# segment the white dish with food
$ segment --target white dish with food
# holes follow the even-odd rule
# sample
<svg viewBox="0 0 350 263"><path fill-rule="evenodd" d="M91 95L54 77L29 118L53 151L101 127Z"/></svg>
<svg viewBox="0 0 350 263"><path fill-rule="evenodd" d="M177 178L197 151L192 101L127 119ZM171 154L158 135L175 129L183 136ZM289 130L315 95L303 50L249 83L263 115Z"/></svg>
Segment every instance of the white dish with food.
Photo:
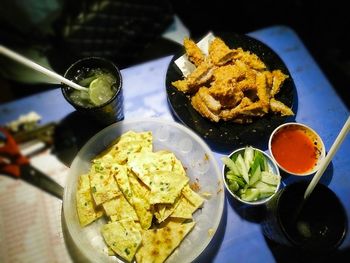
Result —
<svg viewBox="0 0 350 263"><path fill-rule="evenodd" d="M196 259L207 247L219 227L224 207L224 194L221 174L215 158L210 149L199 136L187 128L177 123L158 119L136 119L134 120L125 120L111 125L99 132L87 142L77 155L71 166L66 185L63 202L63 214L62 218L63 224L66 228L67 246L75 247L76 254L86 262L124 262L121 257L109 256L107 246L101 233L101 229L108 221L104 216L84 227L80 226L76 205L77 201L76 194L79 176L90 171L92 159L108 148L115 139L128 131L143 132L150 131L153 136L153 151L160 151L165 150L173 153L182 164L189 179L189 184L199 187L197 193L203 197L204 201L202 207L192 214L195 224L193 228L166 260L166 262L190 262Z"/></svg>

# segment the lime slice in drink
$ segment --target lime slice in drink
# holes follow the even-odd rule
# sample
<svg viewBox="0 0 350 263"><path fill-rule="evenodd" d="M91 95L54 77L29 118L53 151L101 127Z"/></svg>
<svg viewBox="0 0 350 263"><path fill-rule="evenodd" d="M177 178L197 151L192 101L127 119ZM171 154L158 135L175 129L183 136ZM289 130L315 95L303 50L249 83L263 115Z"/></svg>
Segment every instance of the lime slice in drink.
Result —
<svg viewBox="0 0 350 263"><path fill-rule="evenodd" d="M89 88L89 93L90 99L96 106L102 104L106 102L114 95L114 91L112 90L112 86L115 81L115 80L112 76L105 74L107 75L102 75L98 77L90 83Z"/></svg>

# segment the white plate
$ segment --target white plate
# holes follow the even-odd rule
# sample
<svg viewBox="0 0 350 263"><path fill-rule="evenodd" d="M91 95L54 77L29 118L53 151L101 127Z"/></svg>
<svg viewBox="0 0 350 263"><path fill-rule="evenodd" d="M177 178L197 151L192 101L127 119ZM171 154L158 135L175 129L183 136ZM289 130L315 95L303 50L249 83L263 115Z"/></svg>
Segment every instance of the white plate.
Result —
<svg viewBox="0 0 350 263"><path fill-rule="evenodd" d="M76 209L76 198L75 196L78 176L90 170L90 161L99 153L110 145L113 140L129 130L133 130L137 132L144 131L152 131L154 151L161 150L168 150L174 153L177 157L187 169L187 173L190 178L190 182L195 182L197 178L201 187L200 192L207 192L212 194L210 198L205 201L203 208L197 211L194 215L196 226L189 234L181 244L167 260L166 263L175 262L190 262L197 258L208 245L215 233L218 227L222 216L224 204L224 191L221 173L215 158L210 149L202 139L192 131L180 124L173 122L157 119L140 119L136 120L125 120L111 125L99 132L86 143L75 158L71 166L64 193L63 204L63 222L66 226L66 230L71 239L68 246L76 246L78 253L85 258L84 261L97 262L124 262L116 257L107 255L107 248L100 233L100 227L107 222L101 219L84 228L80 227L78 220Z"/></svg>

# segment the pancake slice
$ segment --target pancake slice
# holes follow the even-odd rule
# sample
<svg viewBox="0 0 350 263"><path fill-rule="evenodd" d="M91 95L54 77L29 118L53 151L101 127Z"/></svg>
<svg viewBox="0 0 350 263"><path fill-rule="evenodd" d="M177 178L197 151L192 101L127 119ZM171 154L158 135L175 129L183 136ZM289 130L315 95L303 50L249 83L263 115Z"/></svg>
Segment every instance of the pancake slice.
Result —
<svg viewBox="0 0 350 263"><path fill-rule="evenodd" d="M142 237L142 244L136 254L136 259L138 263L146 263L150 262L157 263L161 263L165 261L169 256L179 245L188 233L194 228L195 222L180 224L182 223L175 223L167 224L165 227L157 229L150 229L143 232Z"/></svg>
<svg viewBox="0 0 350 263"><path fill-rule="evenodd" d="M132 220L123 220L119 221L113 222L103 225L101 229L101 232L105 241L110 248L118 255L129 262L131 262L137 250L141 243L142 238L139 226Z"/></svg>
<svg viewBox="0 0 350 263"><path fill-rule="evenodd" d="M87 225L91 223L103 215L103 211L100 209L96 208L91 194L89 176L88 174L84 174L79 177L78 185L76 195L77 208L77 212L79 220L79 222L82 227Z"/></svg>

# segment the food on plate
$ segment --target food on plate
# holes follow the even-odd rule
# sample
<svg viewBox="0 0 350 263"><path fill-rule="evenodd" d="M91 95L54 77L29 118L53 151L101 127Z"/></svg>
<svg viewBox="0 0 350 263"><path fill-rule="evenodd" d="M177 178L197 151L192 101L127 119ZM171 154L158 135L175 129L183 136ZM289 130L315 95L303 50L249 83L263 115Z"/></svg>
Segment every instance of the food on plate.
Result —
<svg viewBox="0 0 350 263"><path fill-rule="evenodd" d="M188 233L194 228L195 222L185 223L181 223L169 221L167 225L161 228L157 229L150 229L146 230L143 234L143 242L137 254L136 252L136 258L137 262L148 263L148 262L159 263L164 262L166 259L172 252L181 242Z"/></svg>
<svg viewBox="0 0 350 263"><path fill-rule="evenodd" d="M85 226L89 224L97 219L103 215L103 213L102 209L97 208L93 200L91 190L89 176L88 174L84 174L79 177L76 196L77 204L77 210L79 221L81 226Z"/></svg>
<svg viewBox="0 0 350 263"><path fill-rule="evenodd" d="M129 262L136 258L136 262L164 262L168 257L179 245L196 224L193 215L204 203L204 199L197 193L191 189L186 171L181 162L173 153L165 150L153 151L152 143L153 139L151 131L140 132L128 131L115 140L109 148L94 158L89 172L79 177L77 193L77 210L80 226L85 226L103 216L108 222L102 226L101 233L109 250L109 254L116 255Z"/></svg>
<svg viewBox="0 0 350 263"><path fill-rule="evenodd" d="M243 151L237 151L229 157L225 156L222 160L226 167L225 172L225 180L226 184L231 191L241 199L249 202L258 200L269 197L275 193L280 183L280 176L274 173L263 153L250 146L246 146Z"/></svg>
<svg viewBox="0 0 350 263"><path fill-rule="evenodd" d="M277 100L275 96L279 93L283 83L289 76L285 74L279 69L270 71L261 59L255 54L242 48L230 49L221 38L216 37L209 43L208 54L206 57L192 39L185 38L184 43L185 50L188 60L194 64L195 68L190 74L182 79L171 82L175 88L184 93L190 95L192 107L204 117L214 122L225 121L231 121L237 123L249 123L253 122L254 118L263 116L270 112L285 116L294 115L293 111L281 101Z"/></svg>
<svg viewBox="0 0 350 263"><path fill-rule="evenodd" d="M141 228L138 223L133 220L123 219L125 220L121 220L108 223L102 226L101 232L106 242L111 249L121 257L129 262L132 260L138 248L141 244L142 239L141 232Z"/></svg>

